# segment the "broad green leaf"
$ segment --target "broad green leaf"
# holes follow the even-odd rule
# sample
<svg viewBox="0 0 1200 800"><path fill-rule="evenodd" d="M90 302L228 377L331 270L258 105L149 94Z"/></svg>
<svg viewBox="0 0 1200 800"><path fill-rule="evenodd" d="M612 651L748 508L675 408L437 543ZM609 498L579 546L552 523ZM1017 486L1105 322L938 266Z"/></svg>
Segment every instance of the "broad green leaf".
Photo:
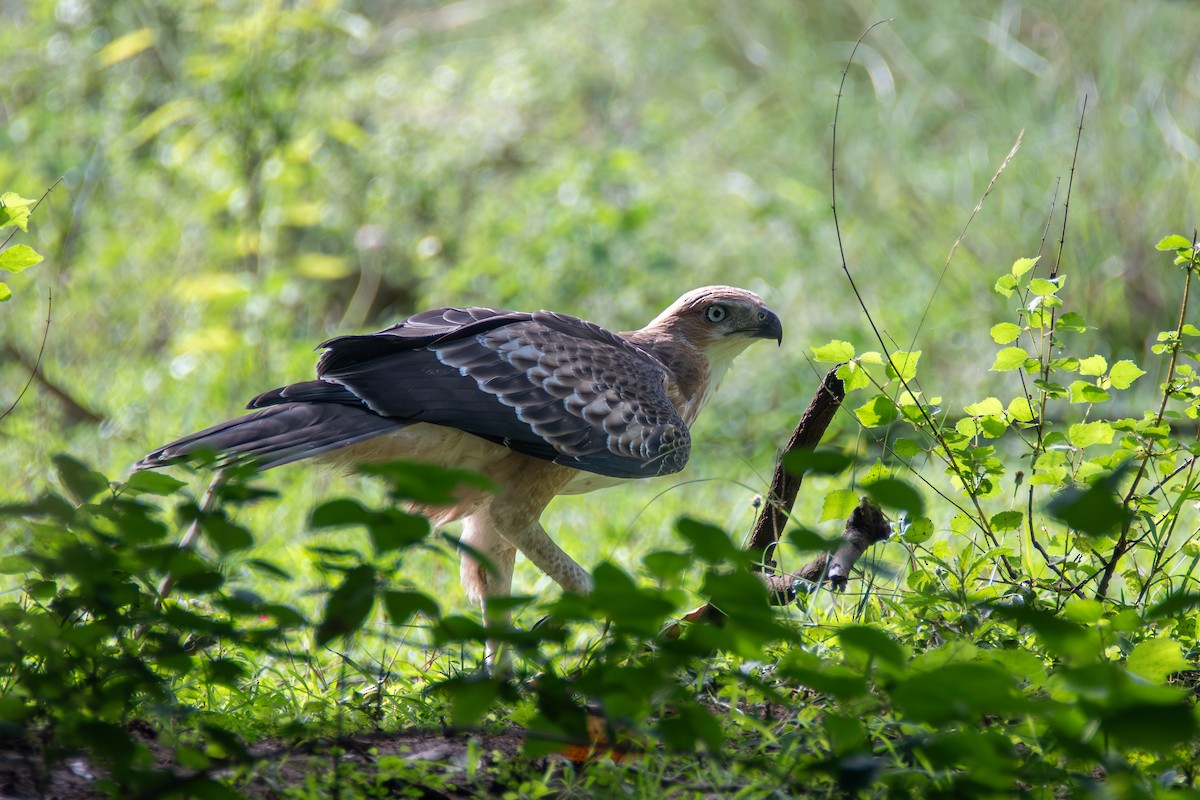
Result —
<svg viewBox="0 0 1200 800"><path fill-rule="evenodd" d="M1053 281L1045 279L1037 278L1030 281L1029 289L1035 295L1042 297L1052 296L1060 289L1063 282L1061 276Z"/></svg>
<svg viewBox="0 0 1200 800"><path fill-rule="evenodd" d="M1139 643L1129 654L1126 665L1128 670L1156 684L1165 684L1168 676L1176 672L1191 669L1192 665L1184 656L1179 642L1169 638L1153 638Z"/></svg>
<svg viewBox="0 0 1200 800"><path fill-rule="evenodd" d="M1020 277L1032 269L1040 260L1040 256L1037 257L1017 259L1012 265L1011 272L1012 276Z"/></svg>
<svg viewBox="0 0 1200 800"><path fill-rule="evenodd" d="M499 682L496 678L480 676L468 676L455 678L442 684L442 687L450 697L451 719L454 724L460 726L476 726L499 697L500 689Z"/></svg>
<svg viewBox="0 0 1200 800"><path fill-rule="evenodd" d="M833 340L824 345L811 348L815 361L822 363L838 363L848 361L854 357L854 346L848 342L840 340Z"/></svg>
<svg viewBox="0 0 1200 800"><path fill-rule="evenodd" d="M918 517L924 515L924 502L919 492L907 482L894 478L882 478L862 487L877 505L901 510L905 512L911 517Z"/></svg>
<svg viewBox="0 0 1200 800"><path fill-rule="evenodd" d="M23 197L13 192L7 192L0 196L0 228L11 226L15 226L23 231L27 231L27 226L31 211L31 206L34 201Z"/></svg>
<svg viewBox="0 0 1200 800"><path fill-rule="evenodd" d="M1086 331L1087 325L1083 316L1075 312L1067 312L1060 317L1056 326L1059 331L1067 331L1082 332Z"/></svg>
<svg viewBox="0 0 1200 800"><path fill-rule="evenodd" d="M336 638L358 632L370 613L375 601L376 575L374 568L369 565L363 564L347 570L342 582L329 596L322 619L315 632L316 645L320 649Z"/></svg>
<svg viewBox="0 0 1200 800"><path fill-rule="evenodd" d="M11 289L4 283L0 281L0 302L8 301L12 295Z"/></svg>
<svg viewBox="0 0 1200 800"><path fill-rule="evenodd" d="M911 381L916 377L917 364L923 351L897 351L890 354L890 361L887 373L889 377L899 377L906 381Z"/></svg>
<svg viewBox="0 0 1200 800"><path fill-rule="evenodd" d="M851 490L834 490L825 495L820 520L824 521L835 520L840 521L846 519L858 504L858 498L855 492Z"/></svg>
<svg viewBox="0 0 1200 800"><path fill-rule="evenodd" d="M988 416L998 416L1004 414L1004 408L1000 400L995 397L988 397L983 400L964 407L964 412L973 417Z"/></svg>
<svg viewBox="0 0 1200 800"><path fill-rule="evenodd" d="M1107 360L1102 356L1096 355L1079 360L1079 372L1081 375L1096 376L1101 376L1107 371L1108 367Z"/></svg>
<svg viewBox="0 0 1200 800"><path fill-rule="evenodd" d="M223 512L214 512L202 515L200 525L207 538L219 553L225 554L250 547L253 543L253 538L248 529L229 520Z"/></svg>
<svg viewBox="0 0 1200 800"><path fill-rule="evenodd" d="M904 648L894 639L882 630L868 625L850 624L841 627L837 634L840 643L843 649L859 650L870 658L883 662L895 668L903 668L907 660Z"/></svg>
<svg viewBox="0 0 1200 800"><path fill-rule="evenodd" d="M687 517L681 517L676 522L676 532L690 544L695 555L702 560L714 564L738 560L743 553L731 540L728 534L721 527Z"/></svg>
<svg viewBox="0 0 1200 800"><path fill-rule="evenodd" d="M0 253L0 269L12 273L19 273L30 267L39 263L43 260L42 256L34 250L26 245L19 244L9 247Z"/></svg>
<svg viewBox="0 0 1200 800"><path fill-rule="evenodd" d="M1131 384L1147 372L1141 370L1132 360L1121 360L1113 364L1109 372L1109 378L1111 383L1114 388L1121 390L1127 389Z"/></svg>
<svg viewBox="0 0 1200 800"><path fill-rule="evenodd" d="M142 470L133 473L125 483L125 487L136 492L161 496L166 496L172 494L185 486L185 482L163 473L149 470Z"/></svg>
<svg viewBox="0 0 1200 800"><path fill-rule="evenodd" d="M897 438L892 445L892 450L895 455L904 459L910 459L916 457L924 452L924 448L912 440L904 438Z"/></svg>
<svg viewBox="0 0 1200 800"><path fill-rule="evenodd" d="M1127 748L1137 750L1150 750L1162 753L1168 752L1193 740L1198 729L1197 718L1190 707L1179 703L1171 704L1145 703L1124 707L1102 714L1100 718L1101 729L1116 742Z"/></svg>
<svg viewBox="0 0 1200 800"><path fill-rule="evenodd" d="M867 427L875 427L889 424L897 418L897 413L895 405L887 396L879 394L858 408L854 412L860 423Z"/></svg>
<svg viewBox="0 0 1200 800"><path fill-rule="evenodd" d="M1018 347L1011 347L1000 350L997 354L994 362L990 369L993 371L1009 371L1021 368L1030 357L1025 349Z"/></svg>
<svg viewBox="0 0 1200 800"><path fill-rule="evenodd" d="M55 466L60 481L76 501L81 504L86 503L109 486L108 481L105 477L77 459L65 454L55 454L51 459Z"/></svg>
<svg viewBox="0 0 1200 800"><path fill-rule="evenodd" d="M435 619L440 613L439 605L428 596L420 592L393 590L383 592L383 604L391 624L399 626L406 625L415 614L420 613Z"/></svg>
<svg viewBox="0 0 1200 800"><path fill-rule="evenodd" d="M1022 334L1022 328L1014 323L1004 322L993 326L990 331L992 339L998 344L1008 344L1016 340Z"/></svg>
<svg viewBox="0 0 1200 800"><path fill-rule="evenodd" d="M1029 422L1033 421L1035 415L1032 407L1028 399L1024 397L1013 398L1007 409L1008 416L1012 419L1021 422Z"/></svg>
<svg viewBox="0 0 1200 800"><path fill-rule="evenodd" d="M1011 297L1019 282L1017 277L1010 274L1005 274L998 279L993 287L996 292L1006 297Z"/></svg>
<svg viewBox="0 0 1200 800"><path fill-rule="evenodd" d="M931 520L926 517L918 517L912 521L905 530L902 536L903 541L914 545L923 543L931 538L933 533L933 525Z"/></svg>
<svg viewBox="0 0 1200 800"><path fill-rule="evenodd" d="M1094 384L1084 381L1076 381L1071 384L1069 391L1070 403L1099 403L1109 400L1109 395L1105 390L1101 389Z"/></svg>
<svg viewBox="0 0 1200 800"><path fill-rule="evenodd" d="M1009 716L1019 712L1029 703L1016 689L1013 677L998 665L978 662L952 662L933 669L916 673L890 690L891 697L903 715L914 722L938 726L945 726L955 723L976 724L986 713Z"/></svg>
<svg viewBox="0 0 1200 800"><path fill-rule="evenodd" d="M853 457L842 453L830 450L810 450L806 449L792 452L787 454L784 459L784 467L793 475L801 476L809 473L820 475L837 475L844 471L856 461Z"/></svg>
<svg viewBox="0 0 1200 800"><path fill-rule="evenodd" d="M1074 529L1089 536L1098 537L1114 533L1130 518L1130 512L1117 499L1115 488L1119 477L1118 473L1111 473L1082 490L1074 487L1067 487L1050 501L1047 508L1051 514Z"/></svg>
<svg viewBox="0 0 1200 800"><path fill-rule="evenodd" d="M849 392L871 386L871 378L858 361L851 360L841 365L837 370L836 376L843 381L845 391Z"/></svg>
<svg viewBox="0 0 1200 800"><path fill-rule="evenodd" d="M1022 511L1010 510L997 513L990 518L990 526L993 531L998 532L1020 529L1024 519L1024 515Z"/></svg>
<svg viewBox="0 0 1200 800"><path fill-rule="evenodd" d="M1185 237L1178 235L1170 235L1160 240L1156 245L1156 249L1162 251L1173 250L1177 250L1191 247L1191 241Z"/></svg>
<svg viewBox="0 0 1200 800"><path fill-rule="evenodd" d="M1096 444L1110 444L1113 438L1114 431L1111 425L1105 421L1097 421L1088 423L1079 423L1071 425L1068 432L1068 438L1071 444L1078 448L1084 448Z"/></svg>

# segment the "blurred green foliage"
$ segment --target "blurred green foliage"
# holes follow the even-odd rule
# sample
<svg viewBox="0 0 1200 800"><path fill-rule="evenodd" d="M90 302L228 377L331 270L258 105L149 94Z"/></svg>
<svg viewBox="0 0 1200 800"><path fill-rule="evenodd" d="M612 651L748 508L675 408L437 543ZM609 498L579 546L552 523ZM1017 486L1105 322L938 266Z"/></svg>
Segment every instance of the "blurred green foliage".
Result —
<svg viewBox="0 0 1200 800"><path fill-rule="evenodd" d="M886 2L831 5L673 1L597 2L115 2L62 0L1 5L0 50L6 91L0 96L0 186L34 197L63 175L67 185L39 208L31 243L48 261L13 282L17 295L0 314L0 338L31 359L45 322L45 288L54 287L56 308L43 369L49 381L105 421L102 427L63 425L79 418L43 385L4 426L2 455L25 490L44 480L48 454L63 449L95 453L98 463L118 470L160 439L221 419L264 388L309 374L308 346L330 333L369 329L429 305L476 303L570 311L618 328L638 327L687 287L725 281L762 292L787 321L788 348L747 358L734 375L757 392L725 392L723 420L702 419L698 464L761 455L767 448L747 420L775 421L815 381L803 345L835 336L869 347L862 318L839 270L829 208L829 129L837 84L854 39L872 22L891 17L865 41L847 79L839 137L839 204L849 262L884 330L904 347L917 335L929 369L950 373L966 388L987 381L986 364L970 369L978 343L960 332L977 315L1001 310L977 278L1038 247L1052 206L1060 216L1082 98L1089 97L1064 260L1077 267L1079 311L1106 328L1111 361L1144 348L1144 319L1170 303L1171 290L1151 268L1150 230L1187 229L1196 216L1200 117L1199 11L1193 2L1069 4ZM939 285L945 254L1021 129L1025 144L994 189ZM28 370L9 357L0 371L0 401L12 402Z"/></svg>

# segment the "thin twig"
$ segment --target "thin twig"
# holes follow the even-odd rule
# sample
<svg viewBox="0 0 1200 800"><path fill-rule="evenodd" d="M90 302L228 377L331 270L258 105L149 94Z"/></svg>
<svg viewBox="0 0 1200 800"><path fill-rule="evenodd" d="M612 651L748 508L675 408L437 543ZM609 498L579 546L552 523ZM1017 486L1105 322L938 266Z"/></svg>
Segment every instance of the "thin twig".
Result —
<svg viewBox="0 0 1200 800"><path fill-rule="evenodd" d="M37 356L30 372L30 376L14 401L0 416L0 422L11 414L23 398L38 375L41 362L45 351L52 318L52 291L48 286L47 291L47 307L45 323L42 337Z"/></svg>

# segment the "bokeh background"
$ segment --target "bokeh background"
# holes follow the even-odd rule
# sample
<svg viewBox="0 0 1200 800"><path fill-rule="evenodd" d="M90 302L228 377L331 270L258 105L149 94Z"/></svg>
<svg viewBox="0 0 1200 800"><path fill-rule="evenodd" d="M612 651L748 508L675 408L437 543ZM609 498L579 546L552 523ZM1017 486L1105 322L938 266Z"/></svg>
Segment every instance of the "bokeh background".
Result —
<svg viewBox="0 0 1200 800"><path fill-rule="evenodd" d="M694 462L682 477L555 504L551 522L584 564L623 555L639 538L666 536L670 518L688 511L744 531L775 451L802 411L825 367L808 362L807 347L836 338L878 349L841 269L830 204L831 125L838 85L855 40L876 20L847 75L838 131L838 209L847 261L879 326L901 347L921 349L924 386L953 410L997 390L988 327L1013 313L990 286L1016 258L1037 254L1045 235L1044 263L1054 262L1081 111L1087 98L1062 266L1066 302L1093 324L1087 347L1142 363L1153 333L1171 324L1182 276L1152 246L1166 233L1192 234L1200 201L1200 7L1197 2L738 2L731 0L336 2L7 0L0 3L0 189L36 198L61 177L18 239L45 254L46 262L9 281L15 297L0 307L0 409L16 401L41 343L50 291L54 308L42 363L44 374L0 426L1 497L26 497L53 483L49 455L66 450L115 478L153 445L231 416L260 391L311 375L314 344L335 333L372 330L429 306L479 304L567 311L618 329L638 328L684 290L708 283L732 283L760 292L786 322L784 348L758 345L744 355L698 428ZM254 524L290 543L315 500L333 491L378 492L362 480L293 467L267 479L284 493ZM1023 129L1022 148L995 186L943 276L948 253L991 178ZM848 416L837 423L837 441L851 447L860 434Z"/></svg>

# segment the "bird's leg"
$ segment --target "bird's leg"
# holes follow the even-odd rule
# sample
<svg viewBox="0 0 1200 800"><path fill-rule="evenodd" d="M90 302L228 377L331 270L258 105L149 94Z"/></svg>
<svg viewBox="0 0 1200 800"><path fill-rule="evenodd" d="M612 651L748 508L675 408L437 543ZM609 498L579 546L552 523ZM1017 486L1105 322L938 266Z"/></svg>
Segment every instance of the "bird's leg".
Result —
<svg viewBox="0 0 1200 800"><path fill-rule="evenodd" d="M461 541L488 562L484 564L465 549L460 554L460 578L468 596L480 605L486 625L508 628L511 623L511 609L506 605L489 604L489 598L506 596L510 594L516 550L514 546L496 532L485 510L464 519ZM489 639L486 646L485 666L491 673L507 672L511 665L510 649L501 647L501 641Z"/></svg>
<svg viewBox="0 0 1200 800"><path fill-rule="evenodd" d="M539 522L535 520L524 527L513 531L506 531L505 537L532 562L565 590L579 594L589 594L594 586L590 575L551 539Z"/></svg>

